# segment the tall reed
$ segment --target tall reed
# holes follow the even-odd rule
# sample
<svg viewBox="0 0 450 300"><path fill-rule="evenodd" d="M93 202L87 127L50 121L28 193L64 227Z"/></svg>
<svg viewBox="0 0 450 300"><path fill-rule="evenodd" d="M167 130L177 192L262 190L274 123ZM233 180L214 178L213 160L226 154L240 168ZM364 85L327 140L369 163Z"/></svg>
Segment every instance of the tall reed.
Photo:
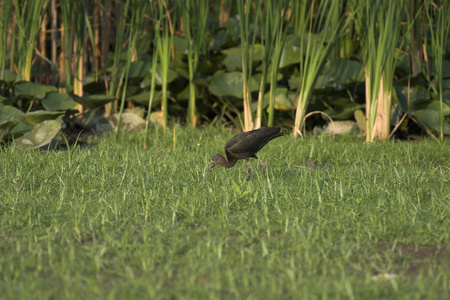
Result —
<svg viewBox="0 0 450 300"><path fill-rule="evenodd" d="M422 71L423 53L424 48L422 43L424 34L424 28L425 16L424 3L427 3L427 1L417 0L412 0L406 3L406 8L408 13L406 13L408 27L410 27L409 36L408 34L409 42L410 53L411 59L411 72L413 76L417 75Z"/></svg>
<svg viewBox="0 0 450 300"><path fill-rule="evenodd" d="M444 111L443 88L443 60L450 31L450 3L447 1L438 1L436 4L429 0L425 4L426 12L431 40L431 47L433 55L433 61L435 73L434 76L434 81L430 81L431 85L439 98L440 107L439 112L439 136L441 141L443 141L444 135Z"/></svg>
<svg viewBox="0 0 450 300"><path fill-rule="evenodd" d="M162 1L158 1L158 6L159 16L158 16L161 21L161 27L158 33L159 35L157 40L158 44L157 46L158 54L160 60L162 88L162 100L161 104L162 118L162 127L165 129L168 123L168 72L170 64L171 58L173 39L174 33L173 26L172 22L170 18L170 11L167 6L166 2Z"/></svg>
<svg viewBox="0 0 450 300"><path fill-rule="evenodd" d="M189 73L189 98L187 119L191 127L196 127L197 120L196 115L196 86L194 82L195 73L199 62L200 55L205 54L206 50L206 29L209 7L209 0L178 0L177 4L181 13L187 49L187 53Z"/></svg>
<svg viewBox="0 0 450 300"><path fill-rule="evenodd" d="M315 83L322 67L334 46L341 36L346 27L345 23L332 28L332 21L335 16L334 12L341 9L342 5L341 1L327 0L319 1L316 11L316 1L313 0L309 6L303 1L296 6L295 17L304 20L309 20L309 22L300 22L296 19L295 24L302 27L296 29L296 33L300 34L306 39L306 43L302 40L300 43L300 49L299 54L303 59L299 62L299 67L301 82L299 89L293 133L294 138L298 137L301 133L300 131L303 124L306 111L312 92Z"/></svg>
<svg viewBox="0 0 450 300"><path fill-rule="evenodd" d="M4 0L0 6L0 64L0 77L4 76L4 72L6 68L7 50L7 46L8 36L10 29L11 20L12 12L12 0ZM12 65L9 65L10 69L12 68ZM12 55L12 53L9 54Z"/></svg>
<svg viewBox="0 0 450 300"><path fill-rule="evenodd" d="M264 1L260 18L261 42L264 47L264 54L262 62L262 73L258 98L258 102L255 123L255 128L261 127L261 123L263 106L263 102L267 80L267 76L270 76L269 104L268 117L268 126L272 126L274 117L274 104L275 92L277 85L277 77L279 68L279 64L284 43L287 31L287 26L284 26L284 24L289 6L292 1L288 0L276 1ZM287 19L285 23L290 23Z"/></svg>
<svg viewBox="0 0 450 300"><path fill-rule="evenodd" d="M391 113L393 84L393 77L397 59L396 50L396 46L400 45L400 24L403 5L403 1L373 1L367 0L362 3L358 2L359 8L355 9L357 28L360 34L363 59L365 70L366 106L366 141L371 142L377 139L384 140L389 138Z"/></svg>
<svg viewBox="0 0 450 300"><path fill-rule="evenodd" d="M127 12L129 12L130 0L123 1L115 0L115 12L116 26L115 43L111 76L108 94L115 96L118 100L121 87L123 83L123 78L125 69L121 67L121 58L123 50L126 37ZM114 104L109 104L111 105L107 105L107 114L111 114L115 112Z"/></svg>
<svg viewBox="0 0 450 300"><path fill-rule="evenodd" d="M77 1L63 0L61 2L62 20L65 31L64 37L65 51L66 88L69 92L73 88L73 93L78 96L83 96L83 79L86 71L84 67L84 61L87 54L87 49L85 41L89 40L92 46L94 46L94 38L92 28L90 23L88 9L84 1ZM73 77L73 86L71 84L72 72L75 73ZM79 110L83 109L80 105ZM85 38L87 33L88 39Z"/></svg>
<svg viewBox="0 0 450 300"><path fill-rule="evenodd" d="M159 32L161 19L157 17L159 11L152 5L150 5L150 15L152 15L155 23L154 25L153 48L152 58L151 77L150 92L149 96L146 123L144 138L144 149L147 149L148 145L149 138L148 131L150 125L150 121L152 105L154 99L156 83L156 77L158 61L158 48L160 35Z"/></svg>
<svg viewBox="0 0 450 300"><path fill-rule="evenodd" d="M241 49L242 55L243 88L243 95L244 131L252 130L254 127L251 105L252 101L250 83L252 78L253 60L253 55L255 47L256 34L255 30L262 1L261 0L257 0L255 6L254 11L252 11L253 1L249 0L244 0L240 1L237 1L237 5L239 16ZM253 23L253 33L251 30L251 26Z"/></svg>
<svg viewBox="0 0 450 300"><path fill-rule="evenodd" d="M19 73L21 74L23 79L29 81L31 78L31 71L36 39L39 31L42 18L46 11L46 8L49 3L49 0L40 0L20 1L15 0L14 5L17 27L18 27L17 46L17 65Z"/></svg>
<svg viewBox="0 0 450 300"><path fill-rule="evenodd" d="M131 17L129 31L129 43L125 68L124 86L123 86L118 117L117 125L115 129L115 136L117 137L119 133L122 119L122 115L124 107L129 75L130 67L133 57L137 56L135 52L138 46L140 39L144 17L146 13L147 2L138 0L131 0Z"/></svg>

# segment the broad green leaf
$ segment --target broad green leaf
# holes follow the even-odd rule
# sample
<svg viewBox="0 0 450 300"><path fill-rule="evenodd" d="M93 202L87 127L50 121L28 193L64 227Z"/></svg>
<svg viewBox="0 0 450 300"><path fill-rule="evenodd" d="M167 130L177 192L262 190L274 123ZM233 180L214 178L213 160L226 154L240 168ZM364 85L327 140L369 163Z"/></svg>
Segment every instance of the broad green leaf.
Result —
<svg viewBox="0 0 450 300"><path fill-rule="evenodd" d="M365 132L366 128L366 118L362 110L356 110L354 113L354 117L361 132Z"/></svg>
<svg viewBox="0 0 450 300"><path fill-rule="evenodd" d="M213 61L214 58L210 58L212 59L201 59L201 63L198 64L197 69L197 73L201 74L204 76L209 76L216 67L216 62Z"/></svg>
<svg viewBox="0 0 450 300"><path fill-rule="evenodd" d="M43 99L48 92L57 92L57 88L53 86L48 86L36 83L30 82L23 82L16 84L14 87L14 93L17 98L30 99L28 100L37 99Z"/></svg>
<svg viewBox="0 0 450 300"><path fill-rule="evenodd" d="M27 132L31 131L33 128L33 126L21 121L20 121L13 127L12 127L8 134L8 136L16 138L20 136L21 136Z"/></svg>
<svg viewBox="0 0 450 300"><path fill-rule="evenodd" d="M111 95L99 94L93 94L95 95L90 95L75 99L76 102L81 104L83 107L88 108L94 108L102 106L115 100L117 99L113 96Z"/></svg>
<svg viewBox="0 0 450 300"><path fill-rule="evenodd" d="M418 86L408 88L407 86L395 86L396 95L396 99L398 100L400 106L403 111L408 113L411 109L411 105L418 101L429 100L430 98L429 92L425 88Z"/></svg>
<svg viewBox="0 0 450 300"><path fill-rule="evenodd" d="M188 51L187 49L186 40L185 38L177 35L174 35L173 40L173 44L176 50L180 53L184 55L186 55Z"/></svg>
<svg viewBox="0 0 450 300"><path fill-rule="evenodd" d="M354 116L356 111L357 111L364 107L364 105L358 104L353 104L352 106L348 106L342 109L338 110L333 110L327 109L323 112L327 114L328 116L334 120L347 120Z"/></svg>
<svg viewBox="0 0 450 300"><path fill-rule="evenodd" d="M10 85L16 80L17 76L17 74L9 70L5 70L4 72L0 72L0 82L4 82L8 85Z"/></svg>
<svg viewBox="0 0 450 300"><path fill-rule="evenodd" d="M344 87L338 84L334 78L330 76L321 74L323 75L319 75L314 83L313 90L329 90L331 89L336 90L340 90L344 89Z"/></svg>
<svg viewBox="0 0 450 300"><path fill-rule="evenodd" d="M314 83L313 90L330 90L328 89L340 90L344 89L344 87L337 83L335 79L333 77L326 75L319 75ZM295 74L290 77L288 81L289 88L292 90L297 90L301 87L302 81L301 83L302 78L298 75L300 74Z"/></svg>
<svg viewBox="0 0 450 300"><path fill-rule="evenodd" d="M225 73L220 71L214 74L210 85L209 90L213 95L221 97L228 96L239 98L243 98L243 80L241 72L233 72ZM258 83L252 78L250 86L251 91L257 91L259 88Z"/></svg>
<svg viewBox="0 0 450 300"><path fill-rule="evenodd" d="M61 123L55 120L46 120L34 126L31 132L26 133L21 137L15 140L14 139L14 143L18 149L34 149L39 148L46 145L50 143L53 138L57 135L61 128Z"/></svg>
<svg viewBox="0 0 450 300"><path fill-rule="evenodd" d="M142 79L150 72L152 64L151 62L141 61L143 60L139 60L134 62L133 61L130 65L129 72L129 79L138 80L138 79Z"/></svg>
<svg viewBox="0 0 450 300"><path fill-rule="evenodd" d="M0 140L2 140L10 131L16 124L15 122L7 121L0 125Z"/></svg>
<svg viewBox="0 0 450 300"><path fill-rule="evenodd" d="M223 62L229 72L230 71L242 70L242 52L240 47L235 47L237 48L232 48L221 51L225 54L225 58Z"/></svg>
<svg viewBox="0 0 450 300"><path fill-rule="evenodd" d="M300 62L302 58L300 54L301 53L300 48L295 46L285 45L282 52L279 65L279 69L290 65L296 64Z"/></svg>
<svg viewBox="0 0 450 300"><path fill-rule="evenodd" d="M410 114L414 117L421 123L427 127L430 128L435 131L438 132L440 131L440 114L439 110L429 109L422 109L418 110L415 110ZM450 135L450 126L444 119L444 126L443 130L445 135Z"/></svg>
<svg viewBox="0 0 450 300"><path fill-rule="evenodd" d="M443 102L447 104L448 105L450 105L450 89L446 89L448 90L443 90L442 96L443 98Z"/></svg>
<svg viewBox="0 0 450 300"><path fill-rule="evenodd" d="M308 42L308 34L303 34L302 36L292 35L286 35L286 39L280 59L279 68L282 68L291 65L299 63L303 58L301 55L301 49L302 43L305 50ZM320 45L321 36L316 34L311 34L311 39L310 43L312 44L316 43ZM310 46L311 47L318 47L316 46Z"/></svg>
<svg viewBox="0 0 450 300"><path fill-rule="evenodd" d="M131 102L143 105L148 106L149 101L150 93L149 91L146 91L132 96L128 98L127 97L127 101L131 101ZM152 107L155 107L161 103L162 95L161 91L155 91L154 93L154 97L152 103Z"/></svg>
<svg viewBox="0 0 450 300"><path fill-rule="evenodd" d="M294 91L300 88L301 84L301 77L297 74L291 76L288 81L288 85L290 90L294 90Z"/></svg>
<svg viewBox="0 0 450 300"><path fill-rule="evenodd" d="M236 43L234 43L234 40L239 36L238 31L239 33L239 28L236 27L234 30L220 30L216 35L215 33L214 39L211 44L211 49L216 51L220 51L229 46Z"/></svg>
<svg viewBox="0 0 450 300"><path fill-rule="evenodd" d="M338 59L333 59L329 61L325 64L323 69L323 73L332 77L341 84L347 84L353 82L363 82L365 78L364 77L364 66L360 62L352 60L337 58Z"/></svg>
<svg viewBox="0 0 450 300"><path fill-rule="evenodd" d="M302 40L302 39L299 35L291 34L287 34L286 37L284 46L294 46L299 48L301 44Z"/></svg>
<svg viewBox="0 0 450 300"><path fill-rule="evenodd" d="M145 88L150 87L151 83L151 78L152 74L151 73L151 68L148 73L144 78L140 84L140 88ZM156 68L155 81L156 85L161 86L162 84L162 78L161 67L159 64ZM171 83L172 82L178 77L178 73L170 69L168 69L167 78L167 83Z"/></svg>
<svg viewBox="0 0 450 300"><path fill-rule="evenodd" d="M60 116L65 114L64 112L54 111L50 111L38 110L40 111L36 111L25 114L25 115L23 120L27 123L31 125L35 125L42 122L46 120L54 120Z"/></svg>
<svg viewBox="0 0 450 300"><path fill-rule="evenodd" d="M263 73L257 73L252 76L258 83L261 82L262 74ZM276 80L278 81L282 79L283 78L283 74L279 73L277 73L277 77ZM266 82L264 83L269 84L270 84L271 78L271 76L269 75L267 76L266 77Z"/></svg>
<svg viewBox="0 0 450 300"><path fill-rule="evenodd" d="M10 98L6 98L0 95L0 104L8 105L12 105L14 103L13 99Z"/></svg>
<svg viewBox="0 0 450 300"><path fill-rule="evenodd" d="M73 109L76 107L76 103L69 95L64 93L53 92L51 93L47 93L43 100L41 102L43 106L46 110L53 111L65 111Z"/></svg>
<svg viewBox="0 0 450 300"><path fill-rule="evenodd" d="M274 107L276 110L287 111L285 110L290 110L293 108L293 104L291 100L287 97L287 92L288 92L287 88L284 88L280 87L275 90L274 97ZM270 91L265 93L264 98L264 103L265 103L269 104L270 98L269 100L270 92Z"/></svg>
<svg viewBox="0 0 450 300"><path fill-rule="evenodd" d="M228 71L242 70L242 52L241 47L233 47L235 48L230 48L222 51L226 56L223 62L226 67ZM254 63L259 62L262 60L264 53L264 46L255 43L253 56L252 58Z"/></svg>
<svg viewBox="0 0 450 300"><path fill-rule="evenodd" d="M7 122L13 121L17 122L22 118L24 117L25 113L16 108L15 107L6 105L0 104L0 125L1 125Z"/></svg>
<svg viewBox="0 0 450 300"><path fill-rule="evenodd" d="M179 93L177 93L176 98L179 102L180 100L183 101L188 100L190 97L190 85L188 85ZM198 99L198 97L196 94L196 98Z"/></svg>
<svg viewBox="0 0 450 300"><path fill-rule="evenodd" d="M440 112L440 101L436 100L432 100L422 104L414 106L414 110L430 110ZM445 103L443 103L443 113L444 117L450 115L450 107Z"/></svg>

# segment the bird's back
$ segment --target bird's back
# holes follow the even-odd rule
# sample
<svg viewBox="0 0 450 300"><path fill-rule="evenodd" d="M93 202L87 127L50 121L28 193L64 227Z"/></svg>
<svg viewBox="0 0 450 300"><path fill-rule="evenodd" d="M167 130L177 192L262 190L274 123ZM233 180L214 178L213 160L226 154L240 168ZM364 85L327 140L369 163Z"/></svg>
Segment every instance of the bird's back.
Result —
<svg viewBox="0 0 450 300"><path fill-rule="evenodd" d="M245 158L250 157L256 153L265 145L271 140L277 137L283 136L283 132L282 134L279 127L263 127L263 128L241 133L229 140L225 146L226 156L227 154L228 160L230 154L238 158Z"/></svg>

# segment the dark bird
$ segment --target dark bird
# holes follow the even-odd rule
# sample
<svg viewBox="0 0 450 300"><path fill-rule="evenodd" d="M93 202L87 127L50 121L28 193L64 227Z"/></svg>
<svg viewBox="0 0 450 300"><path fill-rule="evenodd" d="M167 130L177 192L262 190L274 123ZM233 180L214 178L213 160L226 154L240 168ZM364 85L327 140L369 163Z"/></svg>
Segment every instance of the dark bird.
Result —
<svg viewBox="0 0 450 300"><path fill-rule="evenodd" d="M251 173L251 167L249 162L249 158L256 158L260 163L264 173L266 167L263 161L256 156L256 153L264 147L267 143L273 139L285 135L280 132L280 127L263 127L263 128L241 133L235 136L226 143L225 148L226 158L220 154L215 154L212 158L212 160L208 168L205 173L205 177L215 165L220 165L227 168L233 167L239 159L245 159L248 165L248 171L247 180L249 180Z"/></svg>

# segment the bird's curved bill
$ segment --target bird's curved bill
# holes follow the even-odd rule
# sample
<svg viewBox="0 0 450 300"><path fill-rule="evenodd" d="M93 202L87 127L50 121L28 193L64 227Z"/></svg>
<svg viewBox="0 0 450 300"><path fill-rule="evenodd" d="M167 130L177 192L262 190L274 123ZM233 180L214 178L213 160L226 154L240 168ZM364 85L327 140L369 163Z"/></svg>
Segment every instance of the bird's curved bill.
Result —
<svg viewBox="0 0 450 300"><path fill-rule="evenodd" d="M212 160L208 167L206 171L205 172L204 177L206 177L210 171L215 165L215 162L213 161Z"/></svg>

